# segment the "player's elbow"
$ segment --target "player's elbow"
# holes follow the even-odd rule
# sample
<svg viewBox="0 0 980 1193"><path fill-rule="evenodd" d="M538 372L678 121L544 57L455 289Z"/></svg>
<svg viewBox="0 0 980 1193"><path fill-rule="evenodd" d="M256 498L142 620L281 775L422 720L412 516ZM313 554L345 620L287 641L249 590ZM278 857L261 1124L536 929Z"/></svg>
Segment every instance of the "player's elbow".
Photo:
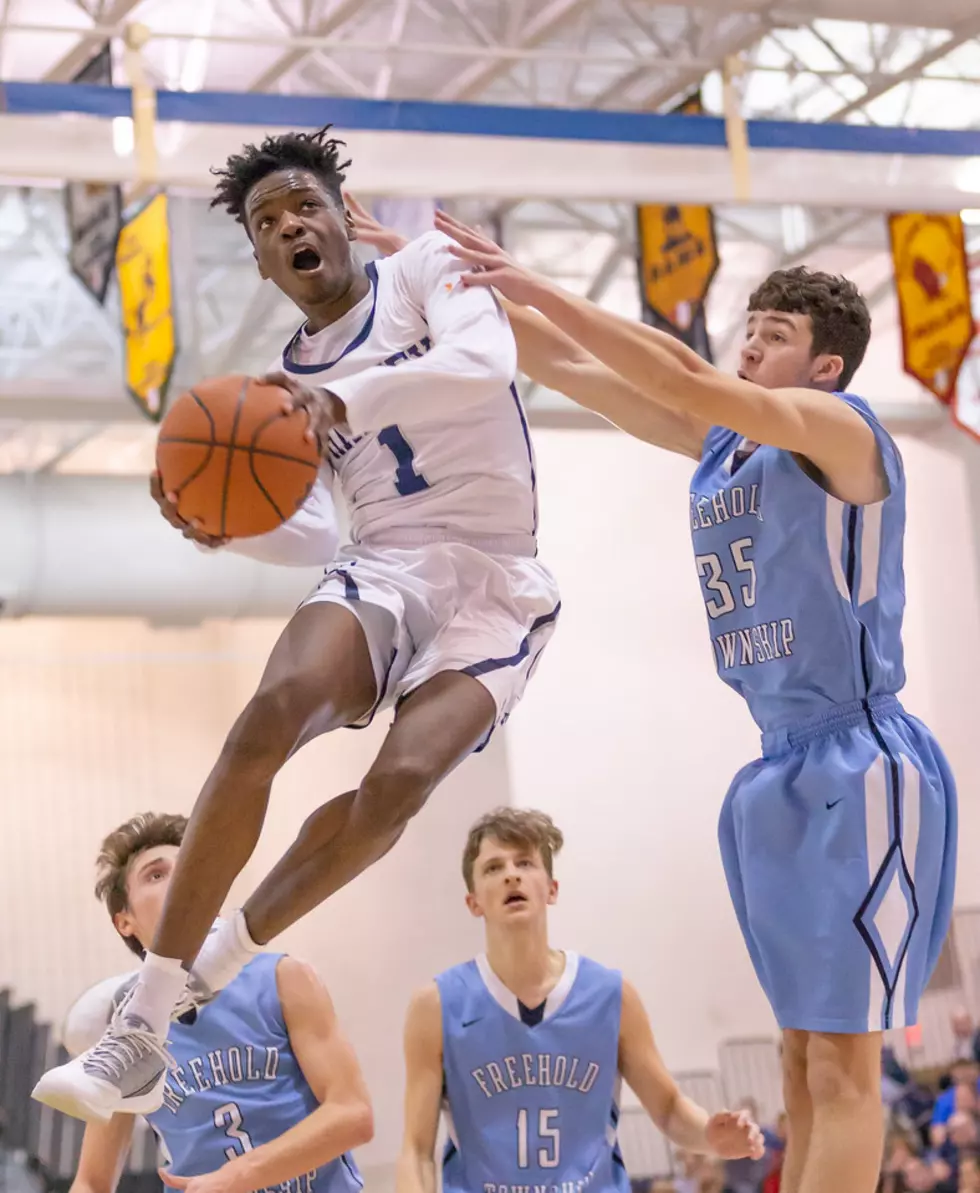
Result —
<svg viewBox="0 0 980 1193"><path fill-rule="evenodd" d="M460 373L472 379L473 383L491 394L496 394L502 386L508 386L513 382L517 369L517 357L516 350L508 353L505 349L498 352L481 348L463 349Z"/></svg>
<svg viewBox="0 0 980 1193"><path fill-rule="evenodd" d="M498 321L491 325L486 320L474 320L470 326L459 329L453 345L455 359L453 371L459 376L495 391L502 385L511 385L517 370L517 348L512 332L505 322Z"/></svg>
<svg viewBox="0 0 980 1193"><path fill-rule="evenodd" d="M373 1140L375 1129L373 1109L369 1101L365 1098L360 1098L350 1104L348 1108L348 1130L350 1141L345 1151L366 1145Z"/></svg>

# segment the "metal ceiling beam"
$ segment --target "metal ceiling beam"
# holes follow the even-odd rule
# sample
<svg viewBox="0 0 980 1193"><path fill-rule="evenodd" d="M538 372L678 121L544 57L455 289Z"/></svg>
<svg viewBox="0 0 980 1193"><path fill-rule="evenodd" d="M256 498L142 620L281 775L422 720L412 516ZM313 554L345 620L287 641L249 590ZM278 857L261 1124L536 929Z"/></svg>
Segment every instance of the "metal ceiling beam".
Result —
<svg viewBox="0 0 980 1193"><path fill-rule="evenodd" d="M843 106L828 117L828 121L841 121L855 112L863 110L867 105L903 83L917 78L931 65L941 60L960 46L980 35L980 17L973 17L950 30L950 36L938 45L925 52L901 70L881 76L857 99Z"/></svg>
<svg viewBox="0 0 980 1193"><path fill-rule="evenodd" d="M711 68L705 69L704 60L709 59L715 69L720 69L726 57L743 53L753 47L768 33L772 26L767 16L757 13L740 15L738 24L722 38L703 46L699 61L687 62L682 58L668 69L654 88L643 95L637 106L646 110L655 110L680 97L700 83ZM595 106L608 105L642 79L649 77L649 70L639 68L609 88L596 99Z"/></svg>
<svg viewBox="0 0 980 1193"><path fill-rule="evenodd" d="M518 44L520 48L530 49L551 37L563 27L576 19L578 15L593 0L553 0L525 24ZM511 68L511 62L505 59L500 61L475 62L458 73L435 93L434 99L448 102L472 99Z"/></svg>
<svg viewBox="0 0 980 1193"><path fill-rule="evenodd" d="M95 31L83 31L80 40L56 63L47 71L44 77L45 81L60 82L70 81L78 72L97 52L105 38L103 33ZM107 6L100 20L99 25L115 25L125 22L141 4L142 0L115 0Z"/></svg>
<svg viewBox="0 0 980 1193"><path fill-rule="evenodd" d="M412 6L413 0L395 0L395 4L387 41L387 54L377 73L373 90L373 98L387 100L394 71L393 58L399 44L403 39L405 28Z"/></svg>
<svg viewBox="0 0 980 1193"><path fill-rule="evenodd" d="M250 84L249 89L254 92L264 92L272 90L276 83L303 61L314 51L309 47L299 47L289 50L263 71L261 75ZM338 29L350 20L365 6L363 0L340 0L339 4L329 15L317 23L309 32L317 36L326 36Z"/></svg>

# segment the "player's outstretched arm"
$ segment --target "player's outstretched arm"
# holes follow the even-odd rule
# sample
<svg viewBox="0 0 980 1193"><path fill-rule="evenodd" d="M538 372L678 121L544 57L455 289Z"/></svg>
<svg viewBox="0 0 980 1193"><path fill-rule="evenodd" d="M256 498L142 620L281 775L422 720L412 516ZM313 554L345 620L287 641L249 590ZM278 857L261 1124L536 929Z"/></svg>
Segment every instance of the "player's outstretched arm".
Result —
<svg viewBox="0 0 980 1193"><path fill-rule="evenodd" d="M700 427L688 416L654 406L643 396L535 311L503 299L502 305L509 319L517 346L518 368L533 380L568 396L577 403L599 414L633 436L677 453L698 458L707 426ZM371 245L389 255L408 244L408 238L381 224L348 192L344 192L345 203L352 217L358 240Z"/></svg>
<svg viewBox="0 0 980 1193"><path fill-rule="evenodd" d="M405 1113L403 1140L396 1171L396 1193L436 1193L435 1151L443 1090L443 1053L441 1005L437 986L433 983L414 995L407 1014L404 1039L406 1072Z"/></svg>
<svg viewBox="0 0 980 1193"><path fill-rule="evenodd" d="M457 242L456 254L472 268L461 278L464 286L492 286L516 304L532 306L635 389L648 401L695 418L700 424L724 426L756 442L767 444L806 456L824 475L832 492L843 500L860 504L880 500L886 491L877 444L871 428L854 409L820 391L805 389L769 390L742 379L725 376L679 342L647 326L605 310L518 266L498 245L440 212L435 223Z"/></svg>
<svg viewBox="0 0 980 1193"><path fill-rule="evenodd" d="M518 349L518 367L533 380L567 396L580 405L597 413L634 437L679 454L699 460L704 438L709 428L690 415L657 405L575 342L536 310L515 304L504 298L501 303L510 320Z"/></svg>
<svg viewBox="0 0 980 1193"><path fill-rule="evenodd" d="M211 1174L190 1178L160 1173L166 1185L193 1193L246 1193L279 1185L319 1168L349 1150L369 1142L373 1135L373 1114L368 1092L355 1054L339 1024L330 996L312 967L291 957L283 957L277 965L276 981L291 1049L319 1105L307 1116L276 1139L245 1153Z"/></svg>
<svg viewBox="0 0 980 1193"><path fill-rule="evenodd" d="M634 987L624 980L623 987L619 1047L620 1071L657 1127L676 1145L690 1151L713 1154L723 1158L761 1157L764 1151L762 1131L746 1115L724 1112L712 1116L682 1093L666 1067L655 1043L647 1013Z"/></svg>
<svg viewBox="0 0 980 1193"><path fill-rule="evenodd" d="M133 1135L135 1117L127 1114L116 1114L106 1123L87 1123L85 1130L76 1174L68 1193L114 1193L123 1170Z"/></svg>

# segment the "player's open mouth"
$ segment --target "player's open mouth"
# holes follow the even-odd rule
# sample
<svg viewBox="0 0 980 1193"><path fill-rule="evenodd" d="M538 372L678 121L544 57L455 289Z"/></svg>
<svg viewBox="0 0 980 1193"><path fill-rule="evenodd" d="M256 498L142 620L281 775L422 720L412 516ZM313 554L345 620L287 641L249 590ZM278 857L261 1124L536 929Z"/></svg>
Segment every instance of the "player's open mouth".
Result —
<svg viewBox="0 0 980 1193"><path fill-rule="evenodd" d="M321 263L321 259L318 253L314 249L306 247L301 247L293 254L292 263L293 268L300 272L310 272L316 270Z"/></svg>
<svg viewBox="0 0 980 1193"><path fill-rule="evenodd" d="M526 896L518 892L512 892L505 900L505 905L510 905L518 903L522 904L527 902Z"/></svg>

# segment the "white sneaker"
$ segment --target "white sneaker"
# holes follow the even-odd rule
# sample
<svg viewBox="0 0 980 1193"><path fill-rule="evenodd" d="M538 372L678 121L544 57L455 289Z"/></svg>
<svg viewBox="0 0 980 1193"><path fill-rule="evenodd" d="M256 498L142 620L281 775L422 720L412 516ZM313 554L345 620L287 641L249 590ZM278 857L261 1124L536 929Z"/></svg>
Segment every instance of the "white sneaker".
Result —
<svg viewBox="0 0 980 1193"><path fill-rule="evenodd" d="M122 1010L110 1024L99 1043L68 1063L50 1070L42 1076L32 1092L34 1099L68 1115L88 1121L108 1121L114 1113L147 1115L161 1108L167 1071L176 1065L166 1047L166 1040L155 1035L143 1020Z"/></svg>

